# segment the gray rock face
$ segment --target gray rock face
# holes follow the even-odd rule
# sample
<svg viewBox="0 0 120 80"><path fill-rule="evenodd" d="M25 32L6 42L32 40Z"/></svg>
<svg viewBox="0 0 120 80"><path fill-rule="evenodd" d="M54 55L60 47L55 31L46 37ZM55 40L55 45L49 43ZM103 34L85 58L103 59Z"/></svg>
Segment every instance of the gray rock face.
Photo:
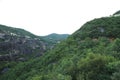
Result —
<svg viewBox="0 0 120 80"><path fill-rule="evenodd" d="M46 53L46 50L50 50L51 49L60 41L66 38L69 35L64 35L52 34L45 37L47 38L43 37L37 36L23 29L8 27L10 26L0 25L0 61L23 61L27 60L31 58L35 58L42 55L45 51Z"/></svg>
<svg viewBox="0 0 120 80"><path fill-rule="evenodd" d="M19 60L23 61L26 60L26 56L27 58L29 57L33 57L37 55L42 55L46 50L46 46L44 42L39 39L29 38L25 37L21 37L10 35L5 35L3 36L3 35L1 36L2 38L0 42L0 61L5 61L10 60L8 61L15 60ZM20 58L23 57L22 59ZM24 60L23 59L24 57Z"/></svg>

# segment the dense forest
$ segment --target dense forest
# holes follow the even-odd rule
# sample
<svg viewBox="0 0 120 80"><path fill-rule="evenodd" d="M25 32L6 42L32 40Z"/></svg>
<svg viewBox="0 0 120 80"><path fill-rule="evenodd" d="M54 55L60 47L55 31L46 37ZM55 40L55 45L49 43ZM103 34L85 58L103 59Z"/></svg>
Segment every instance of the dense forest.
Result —
<svg viewBox="0 0 120 80"><path fill-rule="evenodd" d="M1 80L120 80L120 33L120 16L111 16L109 17L104 17L92 20L86 23L78 30L71 35L65 40L61 42L53 49L47 52L43 55L34 59L28 60L30 61L20 62L18 63L13 61L7 64L5 64L6 68L12 67L7 71L5 72L1 72L0 79Z"/></svg>

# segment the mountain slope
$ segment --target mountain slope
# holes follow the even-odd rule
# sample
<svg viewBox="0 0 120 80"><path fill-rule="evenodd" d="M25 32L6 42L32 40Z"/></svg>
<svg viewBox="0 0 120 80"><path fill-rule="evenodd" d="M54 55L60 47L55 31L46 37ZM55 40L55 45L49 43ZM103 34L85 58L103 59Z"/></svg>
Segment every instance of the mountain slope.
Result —
<svg viewBox="0 0 120 80"><path fill-rule="evenodd" d="M43 36L43 39L47 40L51 42L56 43L59 41L66 39L69 35L70 34L59 34L53 33L46 36Z"/></svg>
<svg viewBox="0 0 120 80"><path fill-rule="evenodd" d="M42 55L57 43L49 43L52 42L46 39L45 41L42 37L40 37L35 35L25 30L17 28L9 27L4 25L0 25L0 66L1 64L0 69L0 74L7 72L7 71L15 66L15 65L25 61L29 61L30 60L38 57Z"/></svg>
<svg viewBox="0 0 120 80"><path fill-rule="evenodd" d="M64 41L59 44L52 50L48 52L42 56L36 59L34 59L30 61L21 63L15 66L15 67L4 74L3 73L0 77L1 80L119 80L120 78L119 76L120 72L119 65L120 67L120 33L120 19L119 15L118 17L111 16L113 17L106 17L92 20L83 25L80 29L70 36Z"/></svg>
<svg viewBox="0 0 120 80"><path fill-rule="evenodd" d="M2 25L0 25L0 62L1 60L5 61L8 60L6 61L11 60L16 60L29 58L31 55L31 57L36 56L43 54L46 50L45 46L46 48L45 42L41 40L38 36L36 36L29 32L22 29L14 28Z"/></svg>
<svg viewBox="0 0 120 80"><path fill-rule="evenodd" d="M120 10L116 12L112 15L116 16L120 16Z"/></svg>
<svg viewBox="0 0 120 80"><path fill-rule="evenodd" d="M0 62L2 60L9 60L13 59L14 60L15 58L15 61L18 57L18 59L20 58L21 60L21 57L18 56L30 57L29 56L33 57L38 56L44 53L45 51L50 49L54 47L54 44L55 46L58 42L59 40L59 42L65 39L65 37L66 39L68 35L64 34L66 35L51 34L47 36L41 37L35 35L29 32L22 29L10 27L2 25L0 25L0 56L1 54L0 58Z"/></svg>
<svg viewBox="0 0 120 80"><path fill-rule="evenodd" d="M11 35L9 34L14 35L24 37L36 38L37 36L23 29L10 27L4 25L0 25L0 32L3 33L7 34Z"/></svg>

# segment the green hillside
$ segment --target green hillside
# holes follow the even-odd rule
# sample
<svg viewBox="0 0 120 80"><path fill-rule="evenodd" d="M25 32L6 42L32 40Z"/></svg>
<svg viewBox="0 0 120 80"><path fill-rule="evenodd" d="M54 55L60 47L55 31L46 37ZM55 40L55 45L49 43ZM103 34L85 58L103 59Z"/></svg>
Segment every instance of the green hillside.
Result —
<svg viewBox="0 0 120 80"><path fill-rule="evenodd" d="M112 15L119 15L120 14L120 10L116 12Z"/></svg>
<svg viewBox="0 0 120 80"><path fill-rule="evenodd" d="M118 17L110 16L112 17L105 17L97 19L90 21L85 24L78 30L73 34L67 38L68 39L64 41L59 44L52 50L46 53L42 56L38 58L30 60L31 61L26 62L22 62L16 65L14 65L14 63L9 67L14 66L13 68L8 71L4 73L1 73L0 80L120 80L120 54L120 19L119 15Z"/></svg>
<svg viewBox="0 0 120 80"><path fill-rule="evenodd" d="M48 50L52 49L57 42L56 43L52 43L52 42L48 40L50 39L43 39L43 37L40 37L33 34L23 29L10 27L9 26L1 25L0 26L0 66L1 64L0 69L0 74L6 73L6 72L12 68L17 64L19 64L19 63L28 61L32 59L36 59L37 57L41 56ZM56 37L58 36L57 34Z"/></svg>
<svg viewBox="0 0 120 80"><path fill-rule="evenodd" d="M1 25L0 26L0 32L8 34L16 35L17 36L21 36L25 37L25 36L33 38L37 38L35 37L37 36L23 29L10 27L9 26Z"/></svg>
<svg viewBox="0 0 120 80"><path fill-rule="evenodd" d="M69 35L70 34L59 34L54 33L44 36L40 36L46 43L47 41L48 46L50 49L54 48L55 45L66 39Z"/></svg>
<svg viewBox="0 0 120 80"><path fill-rule="evenodd" d="M46 36L42 36L44 37L41 36L42 38L47 41L52 43L56 43L65 39L70 35L68 34L59 34L53 33Z"/></svg>

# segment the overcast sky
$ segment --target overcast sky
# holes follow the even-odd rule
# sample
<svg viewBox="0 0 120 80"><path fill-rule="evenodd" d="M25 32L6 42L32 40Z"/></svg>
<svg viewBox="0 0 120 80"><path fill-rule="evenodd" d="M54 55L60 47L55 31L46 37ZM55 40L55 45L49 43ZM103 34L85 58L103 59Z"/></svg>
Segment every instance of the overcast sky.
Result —
<svg viewBox="0 0 120 80"><path fill-rule="evenodd" d="M6 25L19 28L22 28L33 33L37 35L46 35L52 33L61 33L59 34L67 33L71 34L81 27L86 21L92 20L92 19L111 15L115 12L119 10L120 10L120 0L0 0L0 24Z"/></svg>

